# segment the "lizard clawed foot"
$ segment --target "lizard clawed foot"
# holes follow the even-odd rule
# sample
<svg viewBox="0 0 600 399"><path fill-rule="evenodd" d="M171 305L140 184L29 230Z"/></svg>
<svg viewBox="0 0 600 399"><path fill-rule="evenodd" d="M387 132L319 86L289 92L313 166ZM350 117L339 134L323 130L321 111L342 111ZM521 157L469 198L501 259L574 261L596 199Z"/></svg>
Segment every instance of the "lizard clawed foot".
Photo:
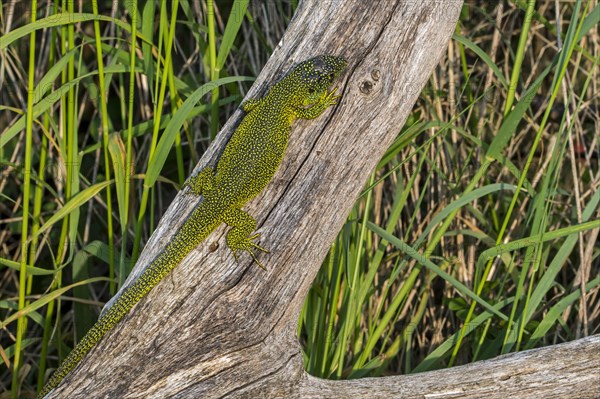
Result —
<svg viewBox="0 0 600 399"><path fill-rule="evenodd" d="M262 247L251 241L259 237L261 233L257 233L247 238L248 241L251 246L261 251L266 253L270 253L270 251Z"/></svg>
<svg viewBox="0 0 600 399"><path fill-rule="evenodd" d="M258 260L253 250L253 249L257 249L261 251L266 253L270 253L270 251L262 247L251 241L259 237L261 235L258 233L251 236L244 238L238 238L239 236L227 236L227 244L232 251L235 259L238 264L239 260L237 252L238 250L247 251L252 257L254 261L260 267L264 270L267 270L263 264Z"/></svg>
<svg viewBox="0 0 600 399"><path fill-rule="evenodd" d="M327 106L335 105L338 104L339 100L341 97L341 95L336 95L338 89L335 87L327 92L323 97L322 100L323 103L327 104Z"/></svg>

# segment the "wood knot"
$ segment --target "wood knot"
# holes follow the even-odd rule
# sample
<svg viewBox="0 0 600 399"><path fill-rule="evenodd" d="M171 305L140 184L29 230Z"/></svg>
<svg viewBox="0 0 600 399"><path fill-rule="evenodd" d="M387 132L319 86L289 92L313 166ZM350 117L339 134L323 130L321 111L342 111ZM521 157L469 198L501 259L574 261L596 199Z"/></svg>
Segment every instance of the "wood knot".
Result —
<svg viewBox="0 0 600 399"><path fill-rule="evenodd" d="M215 252L219 247L219 246L218 242L214 241L209 246L209 252Z"/></svg>
<svg viewBox="0 0 600 399"><path fill-rule="evenodd" d="M359 88L360 92L366 95L368 95L372 94L374 86L373 82L372 82L368 80L364 80L359 86Z"/></svg>
<svg viewBox="0 0 600 399"><path fill-rule="evenodd" d="M380 70L376 69L375 69L371 72L371 76L374 81L379 81L381 76L381 74Z"/></svg>
<svg viewBox="0 0 600 399"><path fill-rule="evenodd" d="M377 82L379 82L381 78L381 71L378 69L372 69L370 72L370 76L364 79L359 85L359 90L363 95L370 96L374 95L375 89L376 91Z"/></svg>

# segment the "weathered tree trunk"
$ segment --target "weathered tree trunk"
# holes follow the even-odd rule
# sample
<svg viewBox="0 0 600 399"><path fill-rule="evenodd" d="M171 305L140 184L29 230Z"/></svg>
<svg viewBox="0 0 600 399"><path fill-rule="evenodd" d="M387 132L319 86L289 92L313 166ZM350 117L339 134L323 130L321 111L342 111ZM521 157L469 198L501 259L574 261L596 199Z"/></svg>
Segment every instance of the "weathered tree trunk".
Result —
<svg viewBox="0 0 600 399"><path fill-rule="evenodd" d="M344 55L349 61L348 69L338 81L341 103L314 121L296 122L283 164L266 190L244 208L259 220L260 244L273 251L259 256L269 271L260 270L245 253L238 265L224 243L225 226L219 228L125 317L96 347L52 395L57 398L98 398L335 397L429 397L482 396L514 387L528 391L559 385L567 390L575 382L595 386L582 368L598 364L598 357L583 359L585 351L570 351L600 346L598 337L543 350L522 353L487 362L424 374L349 381L324 381L309 376L304 372L295 330L305 294L369 174L397 134L443 52L455 26L462 4L461 0L305 1L300 7L281 42L251 90L249 98L260 94L295 63L318 54ZM147 245L134 271L135 277L159 253L199 200L192 196L178 195ZM232 117L199 165L213 164L243 115L239 111ZM551 360L565 364L566 369L551 367ZM579 380L572 375L573 370L583 373Z"/></svg>

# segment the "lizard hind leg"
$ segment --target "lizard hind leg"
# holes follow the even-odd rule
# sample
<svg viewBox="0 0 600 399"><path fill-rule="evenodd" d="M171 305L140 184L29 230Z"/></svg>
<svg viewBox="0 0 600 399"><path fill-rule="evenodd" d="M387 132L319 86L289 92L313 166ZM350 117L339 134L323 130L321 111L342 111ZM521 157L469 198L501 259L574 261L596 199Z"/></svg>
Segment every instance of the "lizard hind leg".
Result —
<svg viewBox="0 0 600 399"><path fill-rule="evenodd" d="M246 212L239 209L230 209L224 216L224 222L233 228L227 233L226 239L228 246L232 251L237 262L238 260L237 250L247 251L260 268L266 270L266 269L257 258L253 250L259 250L266 253L270 252L266 249L261 247L252 241L258 238L260 235L259 233L253 234L252 233L256 228L257 224L255 219Z"/></svg>
<svg viewBox="0 0 600 399"><path fill-rule="evenodd" d="M205 194L211 190L213 186L215 175L213 168L207 167L200 171L197 175L189 177L183 185L182 190L186 187L190 188L191 192L197 195Z"/></svg>

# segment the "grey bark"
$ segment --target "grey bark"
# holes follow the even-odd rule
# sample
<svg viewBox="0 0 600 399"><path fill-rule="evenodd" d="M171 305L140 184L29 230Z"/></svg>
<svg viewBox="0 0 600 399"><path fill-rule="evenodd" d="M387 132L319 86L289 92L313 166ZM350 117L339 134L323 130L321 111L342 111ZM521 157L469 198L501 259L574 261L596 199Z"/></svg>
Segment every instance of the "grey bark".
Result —
<svg viewBox="0 0 600 399"><path fill-rule="evenodd" d="M221 226L106 335L51 397L88 398L349 397L479 397L497 392L518 393L525 397L536 389L582 389L599 387L591 380L598 367L598 356L588 356L600 347L598 337L550 348L522 353L452 369L414 375L333 382L316 379L305 374L295 331L303 300L328 250L374 166L396 136L448 43L462 7L462 0L378 1L304 1L270 60L247 97L260 95L295 63L319 54L345 55L350 65L338 83L342 101L315 121L296 121L284 162L266 190L244 208L259 220L260 244L272 252L259 255L269 271L260 270L245 253L238 265L224 243L225 226ZM178 194L143 251L130 280L136 277L162 249L200 199ZM240 110L232 116L197 168L214 163L243 114Z"/></svg>

